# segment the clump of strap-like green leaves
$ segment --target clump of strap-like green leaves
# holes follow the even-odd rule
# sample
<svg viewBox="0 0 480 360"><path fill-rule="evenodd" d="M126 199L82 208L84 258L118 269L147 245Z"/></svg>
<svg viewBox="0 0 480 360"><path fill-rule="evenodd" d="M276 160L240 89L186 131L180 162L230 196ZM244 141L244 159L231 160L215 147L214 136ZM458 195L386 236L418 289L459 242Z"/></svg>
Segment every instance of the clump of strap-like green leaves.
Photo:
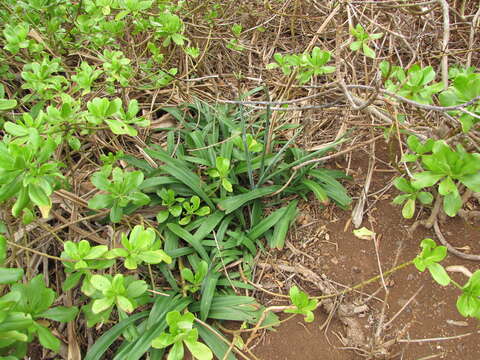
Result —
<svg viewBox="0 0 480 360"><path fill-rule="evenodd" d="M204 322L211 320L230 320L255 325L262 319L262 326L272 326L279 321L273 313L264 314L264 309L253 297L237 295L238 288L253 288L241 280L240 271L223 269L240 259L245 276L250 276L258 250L266 245L273 248L282 248L289 228L296 218L298 198L316 197L324 206L331 199L345 209L352 202L338 179L346 177L340 172L324 169L315 164L293 170L294 166L320 155L329 149L309 153L294 146L292 140L272 137L270 151L265 147L270 119L265 115L250 125L242 108L227 106L211 107L202 103L196 103L181 109L166 109L183 124L183 129L171 130L168 135L166 149L154 146L145 149L147 154L158 161L157 169L140 159L123 156L123 161L139 170L115 168L115 162L121 158L121 154L104 157L105 166L91 177L92 183L102 191L89 201L91 208L111 207L110 219L118 222L141 206L154 206L160 208L155 227L138 225L121 234L118 246L94 245L87 241L65 241L61 257L66 275L62 290L67 291L79 287L86 300L81 308L88 327L114 320L117 324L104 333L87 352L85 360L100 359L115 341L122 337L122 342L113 355L113 359L139 359L147 353L155 359L168 352L170 358L181 358L184 344L194 356L200 359L213 357L234 359L235 355L229 352L229 346L220 340L220 330ZM10 313L22 312L30 314L24 325L18 327L14 342L4 343L5 354L20 354L27 343L36 337L48 348L58 351L58 342L45 327L36 322L37 317L67 322L77 315L77 308L49 310L54 300L51 290L41 288L39 278L31 281L35 291L49 295L38 309L14 307L15 295L8 295L3 305ZM304 315L309 322L317 303L295 289L291 293L293 304L289 311ZM22 275L21 271L0 268L0 275L15 283ZM12 285L11 289L16 294L24 291L22 285ZM2 242L3 252L8 253L6 242ZM282 205L287 197L291 200L287 206ZM160 285L167 285L168 291L161 290ZM179 137L181 141L175 146L174 139ZM128 273L112 269L128 269Z"/></svg>
<svg viewBox="0 0 480 360"><path fill-rule="evenodd" d="M106 249L100 259L123 259L125 267L140 270L146 266L152 271L161 273L171 289L162 296L153 296L159 290L129 277L97 275L93 269L79 269L85 277L81 290L93 299L83 310L88 316L90 326L110 318L114 308L121 314L120 321L115 327L105 333L89 351L86 360L97 359L121 333L125 339L113 359L139 359L146 351L152 356L162 356L166 351L173 360L181 357L185 345L196 358L224 357L229 348L212 331L220 331L213 326L207 327L204 322L210 319L241 321L252 325L263 319L263 326L277 323L277 318L272 314L263 317L263 308L251 297L236 295L237 288L252 288L241 280L240 273L234 270L222 271L229 265L241 259L243 273L248 277L254 264L254 258L262 244L278 248L283 247L288 229L296 218L298 200L294 200L282 207L282 198L316 196L325 204L330 198L344 208L348 207L351 201L337 178L345 177L341 172L323 169L316 164L297 170L288 186L281 188L292 174L294 166L321 154L325 150L309 153L293 146L292 142L274 138L271 146L276 151L267 151L265 144L269 118L264 116L253 125L249 125L242 108L227 106L211 106L197 102L183 109L166 109L184 126L168 133L166 149L152 146L144 150L150 157L158 161L158 168L143 160L127 156L123 158L129 165L140 169L144 177L137 190L150 197L149 206L159 206L157 230L142 230L135 228L129 236L122 235L122 248ZM293 294L295 308L291 312L305 315L308 321L312 319L311 312L317 305L299 292ZM151 303L149 311L131 315L131 310L145 303ZM141 235L151 240L139 241L146 246L129 251ZM234 353L228 353L227 358L234 359Z"/></svg>

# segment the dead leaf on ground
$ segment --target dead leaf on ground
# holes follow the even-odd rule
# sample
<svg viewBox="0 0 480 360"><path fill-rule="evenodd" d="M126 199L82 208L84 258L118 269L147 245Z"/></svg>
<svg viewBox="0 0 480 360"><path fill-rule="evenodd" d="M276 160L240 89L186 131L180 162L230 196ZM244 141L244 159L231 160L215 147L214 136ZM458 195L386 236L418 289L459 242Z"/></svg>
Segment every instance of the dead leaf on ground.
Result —
<svg viewBox="0 0 480 360"><path fill-rule="evenodd" d="M364 240L371 240L375 237L376 233L370 230L365 227L362 227L362 228L355 230L353 230L353 234L358 238Z"/></svg>

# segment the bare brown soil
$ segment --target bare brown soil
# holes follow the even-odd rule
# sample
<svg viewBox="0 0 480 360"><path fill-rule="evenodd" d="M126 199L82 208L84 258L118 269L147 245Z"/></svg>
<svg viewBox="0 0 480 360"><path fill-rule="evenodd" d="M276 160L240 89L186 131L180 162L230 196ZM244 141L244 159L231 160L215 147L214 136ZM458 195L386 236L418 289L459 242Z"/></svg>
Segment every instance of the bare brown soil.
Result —
<svg viewBox="0 0 480 360"><path fill-rule="evenodd" d="M313 201L305 207L296 229L291 236L291 246L263 260L272 264L286 262L294 266L300 264L335 283L339 292L344 289L337 284L352 286L379 274L379 265L383 272L416 256L419 251L419 242L426 237L431 237L438 242L433 231L419 227L411 237L407 231L413 221L403 219L399 208L391 204L391 200L398 192L392 187L384 194L373 195L369 197L365 208L372 207L364 216L363 226L375 231L379 240L378 257L373 240L360 240L353 235L350 223L351 212L332 208L322 209ZM418 272L412 265L384 279L389 294L387 297L381 280L337 300L342 302L368 305L368 311L357 315L357 319L362 325L368 344L378 329L383 304L386 303L384 322L389 325L380 332L382 341L397 340L394 345L385 347L385 359L459 359L472 360L480 358L480 344L477 334L449 340L445 338L475 332L478 322L472 319L464 319L456 310L455 303L458 293L453 287L444 288L434 283L429 274ZM300 359L336 359L340 360L369 358L370 354L345 348L339 339L346 333L338 320L331 321L326 329L322 327L328 319L328 314L319 310L313 323L305 324L299 316L281 325L278 331L269 333L258 341L258 346L252 351L261 359L269 360ZM473 253L479 253L479 224L469 224L462 220L454 218L441 225L443 233L452 244L459 247L469 246ZM318 288L306 279L297 274L277 272L264 274L261 282L266 289L278 293L295 284L300 285L312 295L319 295ZM363 185L369 162L367 154L355 153L351 161L356 193ZM385 187L395 175L386 165L378 162L369 193L373 194ZM478 264L449 255L443 265L463 265L471 271L478 269ZM461 283L466 282L466 276L453 273L453 278ZM377 153L386 155L386 149L382 148ZM396 316L396 315L413 296L411 302ZM427 217L429 212L422 212L419 217ZM369 294L375 294L374 298L369 299ZM439 337L443 340L427 340Z"/></svg>

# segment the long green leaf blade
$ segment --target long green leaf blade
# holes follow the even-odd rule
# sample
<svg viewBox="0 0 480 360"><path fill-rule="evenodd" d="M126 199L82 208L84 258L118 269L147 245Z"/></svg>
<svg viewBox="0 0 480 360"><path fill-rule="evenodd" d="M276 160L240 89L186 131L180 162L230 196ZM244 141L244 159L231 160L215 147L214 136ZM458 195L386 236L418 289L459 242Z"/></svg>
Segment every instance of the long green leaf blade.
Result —
<svg viewBox="0 0 480 360"><path fill-rule="evenodd" d="M150 327L144 332L141 335L136 341L130 344L117 353L113 360L138 360L149 350L152 340L161 334L167 328L166 318L166 314L171 311L181 311L186 308L191 300L187 298L174 297L170 297L165 306L158 306L159 310L156 314L154 319L150 323ZM149 320L154 317L151 314ZM163 302L163 299L158 300Z"/></svg>
<svg viewBox="0 0 480 360"><path fill-rule="evenodd" d="M210 309L213 297L215 293L216 287L217 282L220 274L210 271L206 277L203 284L202 289L202 295L200 303L200 316L201 320L205 321L207 319Z"/></svg>
<svg viewBox="0 0 480 360"><path fill-rule="evenodd" d="M212 326L210 326L217 334L212 333L212 330L208 329L203 325L195 322L194 326L198 331L200 337L212 351L218 359L233 360L237 359L229 349L230 347L224 342L219 339L220 336L224 337L217 329ZM229 353L225 358L225 354Z"/></svg>
<svg viewBox="0 0 480 360"><path fill-rule="evenodd" d="M133 324L140 319L144 318L148 316L148 312L143 312L131 316L126 319L121 321L106 332L101 336L89 350L85 356L84 360L97 360L101 359L104 354L111 345L123 332L127 327Z"/></svg>
<svg viewBox="0 0 480 360"><path fill-rule="evenodd" d="M285 214L287 210L287 206L276 210L268 216L263 219L255 226L249 231L248 236L251 240L255 241L257 239L276 224Z"/></svg>
<svg viewBox="0 0 480 360"><path fill-rule="evenodd" d="M275 185L273 186L264 187L252 190L247 193L229 197L221 201L217 205L219 209L224 211L228 214L234 211L248 202L252 200L266 196L272 194L276 191L280 189L280 186Z"/></svg>
<svg viewBox="0 0 480 360"><path fill-rule="evenodd" d="M159 167L164 171L184 184L188 187L206 202L211 208L215 206L210 198L201 187L202 181L199 176L185 166L183 162L172 158L169 154L162 150L158 149L159 150L145 149L146 153L150 156L154 158L158 159L164 162L166 164Z"/></svg>
<svg viewBox="0 0 480 360"><path fill-rule="evenodd" d="M199 240L186 230L177 224L173 223L168 223L167 225L168 229L185 241L193 247L202 258L208 262L209 261L209 257L205 249Z"/></svg>
<svg viewBox="0 0 480 360"><path fill-rule="evenodd" d="M193 236L195 240L199 242L203 240L206 236L212 233L212 232L217 226L224 217L225 215L222 211L217 211L207 217L202 219L202 224L197 230Z"/></svg>
<svg viewBox="0 0 480 360"><path fill-rule="evenodd" d="M282 249L284 245L287 233L289 228L291 224L295 219L297 214L297 205L298 201L292 201L288 206L283 217L276 223L274 229L272 238L270 242L270 247L273 248Z"/></svg>
<svg viewBox="0 0 480 360"><path fill-rule="evenodd" d="M323 205L328 205L329 203L329 198L327 194L325 189L318 183L312 180L306 179L302 179L302 184L313 192L318 201Z"/></svg>
<svg viewBox="0 0 480 360"><path fill-rule="evenodd" d="M176 183L179 183L179 181L173 177L165 176L157 176L159 177L154 177L148 178L142 182L138 189L147 192L154 191L158 189L160 187L164 185L168 185Z"/></svg>
<svg viewBox="0 0 480 360"><path fill-rule="evenodd" d="M334 178L330 173L332 171L328 171L325 169L320 169L316 170L310 170L308 174L319 180L323 186L328 196L333 200L343 209L347 209L350 204L351 204L352 200L348 194L346 190L341 183Z"/></svg>

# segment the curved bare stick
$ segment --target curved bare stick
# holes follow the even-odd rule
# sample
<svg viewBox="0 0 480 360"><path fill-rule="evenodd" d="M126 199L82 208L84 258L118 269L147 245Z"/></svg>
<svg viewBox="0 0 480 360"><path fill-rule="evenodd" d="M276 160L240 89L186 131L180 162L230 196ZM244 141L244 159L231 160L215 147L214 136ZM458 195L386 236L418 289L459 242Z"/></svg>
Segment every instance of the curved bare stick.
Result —
<svg viewBox="0 0 480 360"><path fill-rule="evenodd" d="M468 254L466 254L456 249L450 244L447 241L443 235L440 229L438 224L438 220L437 219L434 223L434 227L435 233L438 238L442 244L446 247L449 252L463 259L475 261L480 261L480 255Z"/></svg>
<svg viewBox="0 0 480 360"><path fill-rule="evenodd" d="M473 104L480 101L480 96L478 96L469 101L462 104L457 105L453 106L445 106L447 107L422 104L417 102L383 89L379 89L378 92L387 95L396 99L414 106L418 108L426 110L439 111L465 110L464 108ZM368 90L373 91L377 91L374 87L366 85L346 85L347 88L356 88ZM480 118L478 115L469 113L470 115L476 118Z"/></svg>

